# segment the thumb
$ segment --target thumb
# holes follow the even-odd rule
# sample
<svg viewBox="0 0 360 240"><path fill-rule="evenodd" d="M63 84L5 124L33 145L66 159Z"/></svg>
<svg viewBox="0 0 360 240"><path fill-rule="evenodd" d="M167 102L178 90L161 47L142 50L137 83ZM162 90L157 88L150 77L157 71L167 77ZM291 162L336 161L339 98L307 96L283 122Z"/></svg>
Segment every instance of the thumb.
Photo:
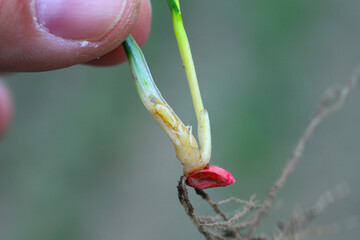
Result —
<svg viewBox="0 0 360 240"><path fill-rule="evenodd" d="M116 48L129 35L135 24L140 8L140 0L45 0L0 0L0 49L0 71L43 71L67 67L76 64L86 62L103 55Z"/></svg>

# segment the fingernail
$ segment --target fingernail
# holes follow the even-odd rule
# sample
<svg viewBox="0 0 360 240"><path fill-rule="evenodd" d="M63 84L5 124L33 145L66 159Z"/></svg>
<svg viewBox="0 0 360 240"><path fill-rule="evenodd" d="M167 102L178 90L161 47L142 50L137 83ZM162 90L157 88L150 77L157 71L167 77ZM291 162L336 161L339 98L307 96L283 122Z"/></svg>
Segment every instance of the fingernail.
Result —
<svg viewBox="0 0 360 240"><path fill-rule="evenodd" d="M115 27L115 26L120 19L124 11L127 0L45 0L35 0L35 10L38 24L47 31L57 36L68 39L81 40L99 40Z"/></svg>

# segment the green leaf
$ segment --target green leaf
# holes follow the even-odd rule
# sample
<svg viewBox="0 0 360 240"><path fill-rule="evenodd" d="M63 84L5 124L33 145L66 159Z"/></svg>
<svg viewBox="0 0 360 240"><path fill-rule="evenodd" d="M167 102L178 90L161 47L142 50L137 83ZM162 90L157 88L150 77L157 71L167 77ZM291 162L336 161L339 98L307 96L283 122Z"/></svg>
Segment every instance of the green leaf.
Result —
<svg viewBox="0 0 360 240"><path fill-rule="evenodd" d="M176 0L167 0L169 6L171 11L173 11L177 13L181 12L180 11L180 10L176 2L174 1Z"/></svg>

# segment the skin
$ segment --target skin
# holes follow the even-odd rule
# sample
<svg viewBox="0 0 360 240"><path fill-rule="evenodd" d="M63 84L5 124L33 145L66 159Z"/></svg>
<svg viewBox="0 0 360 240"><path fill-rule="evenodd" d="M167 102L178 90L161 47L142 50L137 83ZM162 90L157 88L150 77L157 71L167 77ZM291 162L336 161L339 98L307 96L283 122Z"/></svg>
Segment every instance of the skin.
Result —
<svg viewBox="0 0 360 240"><path fill-rule="evenodd" d="M8 126L10 122L12 116L13 106L12 102L12 98L11 94L8 89L3 82L0 81L0 138L1 138Z"/></svg>
<svg viewBox="0 0 360 240"><path fill-rule="evenodd" d="M94 34L86 39L71 39L59 37L45 31L39 25L34 12L34 0L0 0L0 47L0 73L13 72L33 72L46 71L64 68L78 64L88 64L96 66L106 66L118 64L126 61L126 56L121 44L126 38L131 33L140 46L144 44L149 36L151 25L151 5L150 0L127 0L121 17L115 22L113 27L107 33L100 32L98 36ZM0 136L2 136L10 122L12 111L12 102L11 95L5 85L0 82ZM90 17L88 23L90 28L95 24Z"/></svg>

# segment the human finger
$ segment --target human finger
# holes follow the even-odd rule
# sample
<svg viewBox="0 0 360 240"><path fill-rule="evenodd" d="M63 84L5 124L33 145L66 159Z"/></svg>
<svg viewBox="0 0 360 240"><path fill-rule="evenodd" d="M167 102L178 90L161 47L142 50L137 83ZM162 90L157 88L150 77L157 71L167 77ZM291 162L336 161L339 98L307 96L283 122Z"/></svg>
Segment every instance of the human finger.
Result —
<svg viewBox="0 0 360 240"><path fill-rule="evenodd" d="M132 32L131 33L134 38L139 46L143 46L147 39L150 33L151 23L151 16L152 12L151 8L151 4L149 0L142 0L140 10L139 16ZM126 55L122 46L120 46L108 53L87 63L91 65L105 66L114 65L126 61Z"/></svg>
<svg viewBox="0 0 360 240"><path fill-rule="evenodd" d="M135 25L139 13L141 0L69 0L0 0L0 46L0 71L42 71L62 68L89 61L97 57L102 56L119 46L130 33Z"/></svg>
<svg viewBox="0 0 360 240"><path fill-rule="evenodd" d="M13 103L12 96L9 90L4 83L0 80L0 137L2 136L8 127L9 126L13 111Z"/></svg>

